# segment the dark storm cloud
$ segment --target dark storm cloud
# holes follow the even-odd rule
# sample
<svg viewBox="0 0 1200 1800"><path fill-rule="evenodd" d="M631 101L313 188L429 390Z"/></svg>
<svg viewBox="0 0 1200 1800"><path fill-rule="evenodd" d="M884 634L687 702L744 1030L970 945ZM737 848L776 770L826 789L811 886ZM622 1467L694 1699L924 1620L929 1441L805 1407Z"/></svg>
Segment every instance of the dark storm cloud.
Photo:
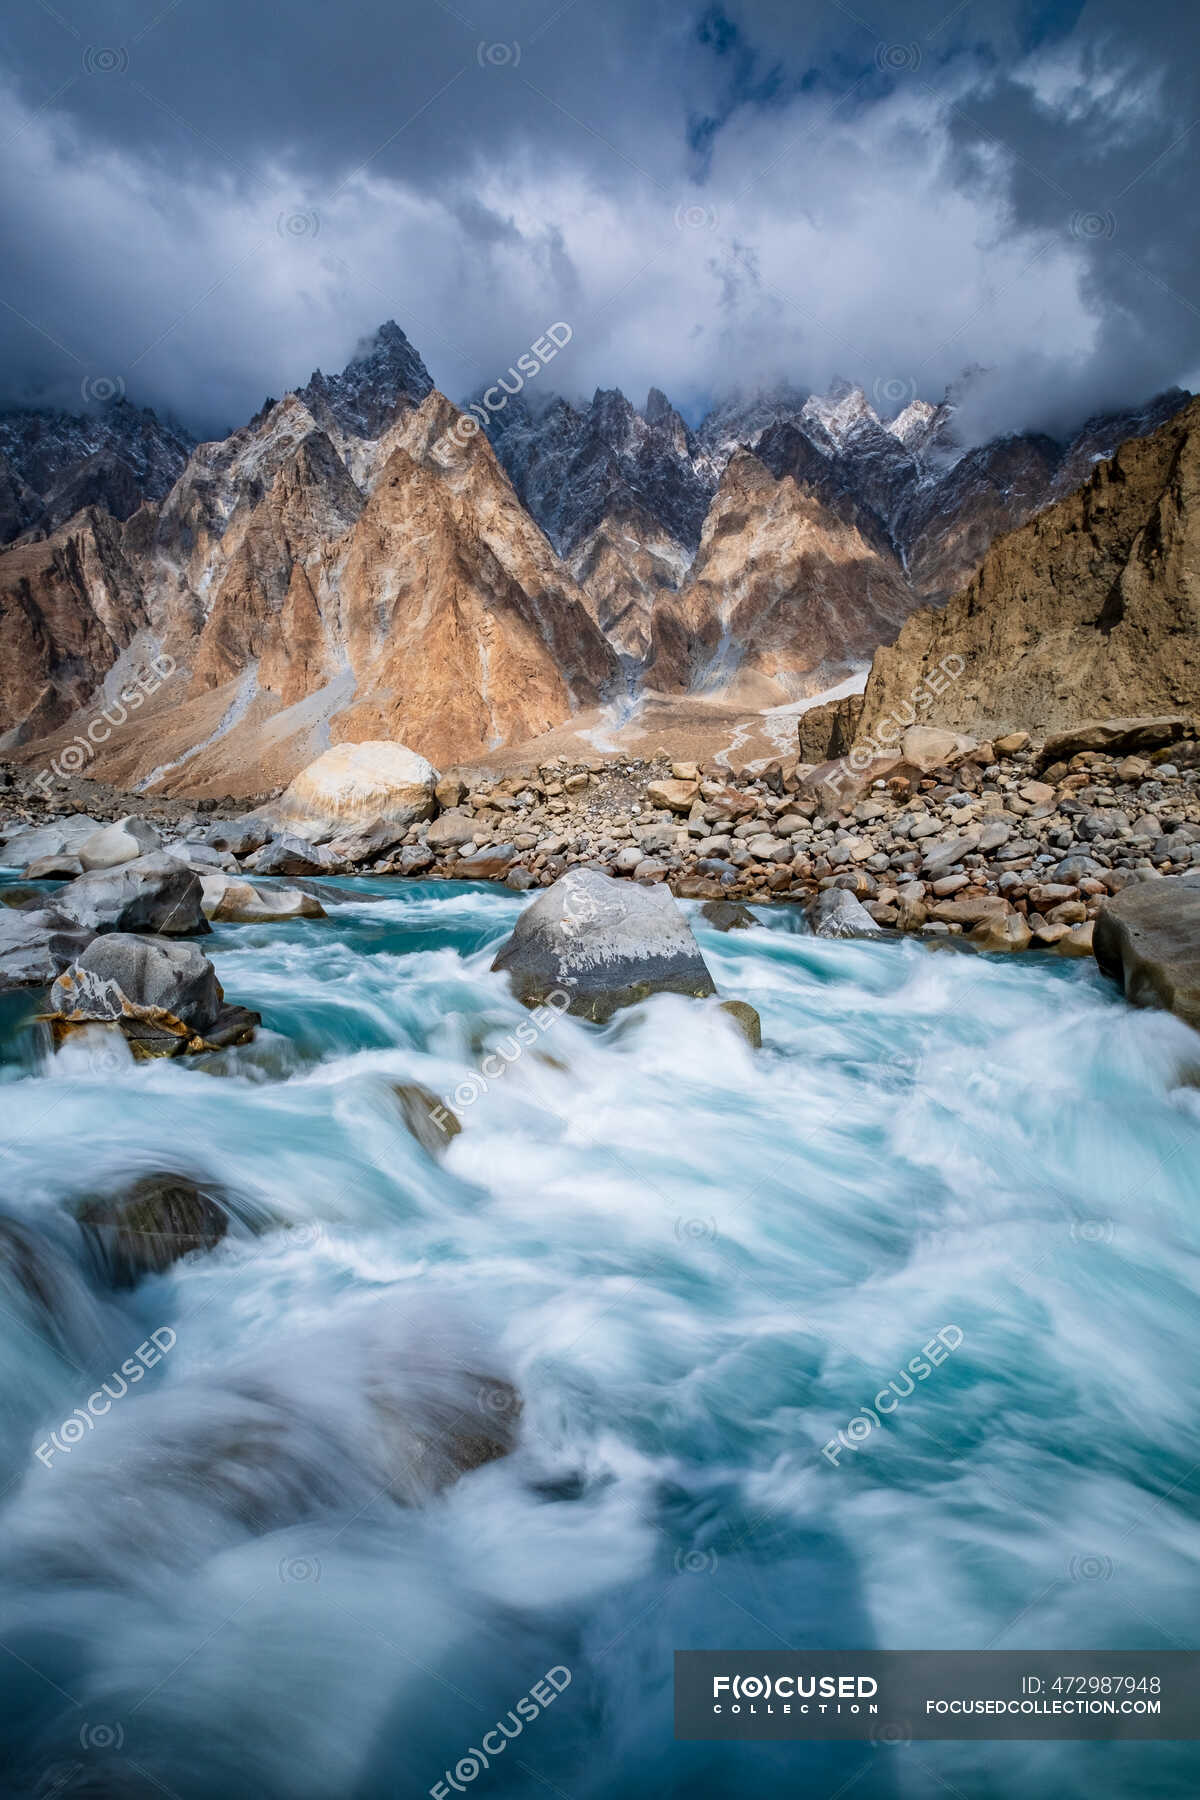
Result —
<svg viewBox="0 0 1200 1800"><path fill-rule="evenodd" d="M978 429L1055 425L1197 375L1200 308L1194 229L1197 22L1191 15L1114 0L1055 6L737 0L649 7L629 0L442 0L270 7L262 0L141 0L141 5L28 0L6 17L0 47L11 121L0 237L0 339L6 399L72 402L115 383L216 433L321 365L334 368L381 318L395 316L455 397L492 379L556 318L574 327L554 377L568 392L621 383L639 400L653 382L693 411L724 390L778 380L819 387L841 372L888 396L907 389L934 397L969 364L984 366L971 400Z"/></svg>

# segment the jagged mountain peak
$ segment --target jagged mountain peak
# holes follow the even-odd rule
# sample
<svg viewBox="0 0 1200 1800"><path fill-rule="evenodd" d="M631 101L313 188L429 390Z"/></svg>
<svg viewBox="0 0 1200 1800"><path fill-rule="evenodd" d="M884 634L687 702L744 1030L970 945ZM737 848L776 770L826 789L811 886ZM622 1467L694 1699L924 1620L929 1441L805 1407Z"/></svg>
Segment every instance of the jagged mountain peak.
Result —
<svg viewBox="0 0 1200 1800"><path fill-rule="evenodd" d="M850 437L865 430L882 432L884 428L861 386L854 385L842 378L836 378L825 396L810 396L802 409L801 418L807 427L820 433L837 449L842 449Z"/></svg>
<svg viewBox="0 0 1200 1800"><path fill-rule="evenodd" d="M41 535L56 528L85 505L96 504L118 519L125 519L146 499L162 499L182 471L196 440L182 427L120 397L76 415L56 409L18 408L0 414L0 455L9 473L4 504L0 504L0 526L4 541L28 530Z"/></svg>
<svg viewBox="0 0 1200 1800"><path fill-rule="evenodd" d="M886 423L886 429L909 448L916 447L923 443L942 409L930 402L917 397L911 400L896 416Z"/></svg>
<svg viewBox="0 0 1200 1800"><path fill-rule="evenodd" d="M389 319L370 337L360 342L340 374L328 375L315 369L308 384L297 392L321 425L361 437L378 438L404 411L420 404L435 385L422 359L401 328Z"/></svg>

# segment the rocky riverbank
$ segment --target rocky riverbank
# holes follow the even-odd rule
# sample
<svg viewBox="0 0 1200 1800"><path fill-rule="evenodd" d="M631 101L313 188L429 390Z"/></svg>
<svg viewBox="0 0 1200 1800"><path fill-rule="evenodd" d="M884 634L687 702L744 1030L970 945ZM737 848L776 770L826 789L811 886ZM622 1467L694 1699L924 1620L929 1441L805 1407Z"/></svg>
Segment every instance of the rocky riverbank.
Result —
<svg viewBox="0 0 1200 1800"><path fill-rule="evenodd" d="M840 896L815 909L817 929L838 933L885 929L967 937L981 948L1089 954L1092 924L1105 900L1131 883L1200 869L1200 741L1188 721L1095 723L1042 745L1019 733L987 743L919 727L906 733L895 755L878 762L856 756L816 767L788 758L736 773L724 766L596 758L571 763L562 758L501 777L468 770L430 777L429 817L354 825L308 818L299 837L260 795L247 818L234 800L201 809L141 802L138 815L155 823L162 845L203 869L210 898L217 878L367 874L503 881L517 890L550 885L571 867L591 867L633 882L665 883L681 898L812 901L828 889ZM135 810L128 795L90 793L84 781L48 798L12 774L0 794L1 855L21 869L55 853L56 832L78 843L83 824L64 812L84 805L94 821ZM1148 739L1155 745L1130 753L1121 744Z"/></svg>

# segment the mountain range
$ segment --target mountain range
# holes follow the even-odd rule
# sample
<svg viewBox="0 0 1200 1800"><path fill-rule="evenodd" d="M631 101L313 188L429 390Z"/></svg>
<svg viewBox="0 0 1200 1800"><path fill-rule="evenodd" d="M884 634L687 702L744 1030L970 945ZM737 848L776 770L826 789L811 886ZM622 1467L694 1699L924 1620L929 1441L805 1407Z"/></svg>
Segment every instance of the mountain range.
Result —
<svg viewBox="0 0 1200 1800"><path fill-rule="evenodd" d="M1129 413L1087 420L1065 443L1030 434L965 448L956 438L956 396L936 405L916 397L886 421L849 381L818 397L787 389L727 399L692 430L657 388L639 412L619 390L599 390L587 406L513 396L484 433L468 437L404 332L388 321L338 375L315 374L222 441L199 444L123 400L90 417L28 412L0 415L0 518L9 547L0 554L0 744L27 756L68 736L88 707L114 701L134 668L164 654L175 670L154 702L107 735L95 771L121 783L170 791L253 791L286 780L331 741L395 736L445 766L532 739L575 717L647 691L767 708L825 691L865 664L916 609L939 609L974 578L995 540L1074 492L1122 443L1157 432L1190 398L1176 389Z"/></svg>

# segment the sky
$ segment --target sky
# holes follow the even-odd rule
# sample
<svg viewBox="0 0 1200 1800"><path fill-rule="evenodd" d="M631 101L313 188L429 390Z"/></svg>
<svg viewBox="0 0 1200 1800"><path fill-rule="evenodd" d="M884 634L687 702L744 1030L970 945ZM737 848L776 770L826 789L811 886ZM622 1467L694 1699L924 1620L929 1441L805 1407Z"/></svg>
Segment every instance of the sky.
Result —
<svg viewBox="0 0 1200 1800"><path fill-rule="evenodd" d="M458 401L493 381L553 323L569 325L571 342L538 379L573 398L618 385L639 405L655 384L694 422L715 401L778 384L822 392L837 375L860 383L884 415L960 382L966 436L1034 428L1062 434L1091 413L1140 402L1171 384L1200 387L1200 238L1195 225L1200 121L1200 9L1150 0L715 0L287 0L9 0L0 28L0 404L83 406L119 393L175 416L201 436L222 435L319 367L334 371L384 318L395 318L422 354L438 386Z"/></svg>

